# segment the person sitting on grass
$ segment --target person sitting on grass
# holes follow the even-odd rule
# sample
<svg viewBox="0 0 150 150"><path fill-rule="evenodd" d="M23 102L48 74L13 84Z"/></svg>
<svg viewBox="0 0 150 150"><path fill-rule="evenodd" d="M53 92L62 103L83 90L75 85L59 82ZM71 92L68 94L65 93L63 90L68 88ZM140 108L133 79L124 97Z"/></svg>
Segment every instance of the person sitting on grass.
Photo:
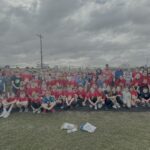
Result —
<svg viewBox="0 0 150 150"><path fill-rule="evenodd" d="M60 110L64 109L65 96L64 98L63 94L63 90L62 89L58 89L57 92L58 93L54 95L57 95L56 104L56 108Z"/></svg>
<svg viewBox="0 0 150 150"><path fill-rule="evenodd" d="M97 99L96 104L98 109L101 109L103 106L105 102L105 100L104 93L103 93L101 88L98 88L96 92L97 94Z"/></svg>
<svg viewBox="0 0 150 150"><path fill-rule="evenodd" d="M149 87L143 87L142 92L141 90L140 96L141 102L143 106L147 106L150 107L150 92L148 88Z"/></svg>
<svg viewBox="0 0 150 150"><path fill-rule="evenodd" d="M91 88L86 94L85 101L84 99L83 105L84 107L87 103L90 108L95 108L93 109L97 110L97 93L94 88Z"/></svg>
<svg viewBox="0 0 150 150"><path fill-rule="evenodd" d="M77 93L77 106L82 107L83 105L83 103L85 99L86 94L86 90L81 86L79 86L76 93Z"/></svg>
<svg viewBox="0 0 150 150"><path fill-rule="evenodd" d="M43 97L42 101L41 108L43 108L43 112L46 113L46 111L56 112L55 111L55 109L54 108L56 104L56 101L54 96L52 96L50 91L47 91L45 96Z"/></svg>
<svg viewBox="0 0 150 150"><path fill-rule="evenodd" d="M107 91L105 91L105 108L111 109L112 108L116 109L120 108L120 106L117 101L116 99L117 95L116 89L114 86L111 90L111 88L107 88Z"/></svg>
<svg viewBox="0 0 150 150"><path fill-rule="evenodd" d="M116 89L117 97L116 95L116 99L117 103L121 106L119 107L123 107L124 106L123 101L122 88L119 86L117 86Z"/></svg>
<svg viewBox="0 0 150 150"><path fill-rule="evenodd" d="M23 108L24 108L24 111L27 112L28 112L28 104L29 102L27 97L26 96L25 92L23 90L20 94L19 98L17 98L17 100L16 104L19 109L20 109L19 112L23 112Z"/></svg>
<svg viewBox="0 0 150 150"><path fill-rule="evenodd" d="M124 106L130 109L131 107L131 93L129 92L129 88L125 87L127 88L124 88L122 93L123 95L123 100Z"/></svg>
<svg viewBox="0 0 150 150"><path fill-rule="evenodd" d="M138 93L136 89L134 88L136 87L132 87L130 88L131 98L131 103L133 107L138 107L138 103L141 101L138 99Z"/></svg>
<svg viewBox="0 0 150 150"><path fill-rule="evenodd" d="M73 91L71 87L68 87L67 92L66 90L64 94L65 96L64 109L67 110L71 108L76 106L75 96L75 92Z"/></svg>
<svg viewBox="0 0 150 150"><path fill-rule="evenodd" d="M33 111L33 113L37 113L35 112L40 113L41 99L41 89L37 86L39 85L34 82L31 83L31 88L28 89L28 95L31 105L31 107Z"/></svg>
<svg viewBox="0 0 150 150"><path fill-rule="evenodd" d="M17 98L16 98L14 93L11 93L11 94L7 96L5 94L3 97L2 103L3 107L3 111L1 115L0 116L1 117L5 118L9 117L10 114L13 108L17 101Z"/></svg>

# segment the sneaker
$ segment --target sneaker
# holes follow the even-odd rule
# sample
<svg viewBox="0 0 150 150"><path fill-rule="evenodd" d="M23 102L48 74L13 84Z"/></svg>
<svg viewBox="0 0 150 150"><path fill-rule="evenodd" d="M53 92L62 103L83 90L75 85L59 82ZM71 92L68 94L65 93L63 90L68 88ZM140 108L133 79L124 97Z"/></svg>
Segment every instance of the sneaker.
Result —
<svg viewBox="0 0 150 150"><path fill-rule="evenodd" d="M6 114L5 112L5 116L4 114L3 118L8 118L10 114L8 111Z"/></svg>
<svg viewBox="0 0 150 150"><path fill-rule="evenodd" d="M33 113L34 115L37 111L35 108L33 111Z"/></svg>
<svg viewBox="0 0 150 150"><path fill-rule="evenodd" d="M120 106L117 102L116 104L116 107L119 108L120 108Z"/></svg>
<svg viewBox="0 0 150 150"><path fill-rule="evenodd" d="M40 114L41 112L41 110L38 110L37 113Z"/></svg>
<svg viewBox="0 0 150 150"><path fill-rule="evenodd" d="M7 112L8 111L3 111L1 115L0 116L1 117L3 117Z"/></svg>
<svg viewBox="0 0 150 150"><path fill-rule="evenodd" d="M88 106L91 108L94 106L90 105Z"/></svg>
<svg viewBox="0 0 150 150"><path fill-rule="evenodd" d="M32 106L31 105L32 111L35 111L35 108Z"/></svg>
<svg viewBox="0 0 150 150"><path fill-rule="evenodd" d="M59 107L62 109L64 109L64 106Z"/></svg>
<svg viewBox="0 0 150 150"><path fill-rule="evenodd" d="M150 103L147 103L147 107L150 107Z"/></svg>
<svg viewBox="0 0 150 150"><path fill-rule="evenodd" d="M98 104L98 108L101 109L102 108L102 104Z"/></svg>
<svg viewBox="0 0 150 150"><path fill-rule="evenodd" d="M23 111L23 109L21 107L19 111L21 114Z"/></svg>
<svg viewBox="0 0 150 150"><path fill-rule="evenodd" d="M95 106L94 109L97 110L97 106Z"/></svg>
<svg viewBox="0 0 150 150"><path fill-rule="evenodd" d="M25 112L28 112L28 108L25 108Z"/></svg>
<svg viewBox="0 0 150 150"><path fill-rule="evenodd" d="M117 109L117 106L115 105L111 106L115 109Z"/></svg>

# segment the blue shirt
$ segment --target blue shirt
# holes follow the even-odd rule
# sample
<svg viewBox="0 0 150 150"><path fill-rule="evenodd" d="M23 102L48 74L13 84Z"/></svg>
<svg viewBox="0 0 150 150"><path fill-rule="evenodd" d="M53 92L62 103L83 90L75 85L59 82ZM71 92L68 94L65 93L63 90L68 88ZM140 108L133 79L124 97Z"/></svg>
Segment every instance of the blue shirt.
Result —
<svg viewBox="0 0 150 150"><path fill-rule="evenodd" d="M48 97L49 98L45 97L42 99L43 104L44 103L51 103L55 102L55 98L52 96Z"/></svg>
<svg viewBox="0 0 150 150"><path fill-rule="evenodd" d="M121 75L122 77L123 75L123 71L121 70L116 70L115 73L115 79L119 79Z"/></svg>

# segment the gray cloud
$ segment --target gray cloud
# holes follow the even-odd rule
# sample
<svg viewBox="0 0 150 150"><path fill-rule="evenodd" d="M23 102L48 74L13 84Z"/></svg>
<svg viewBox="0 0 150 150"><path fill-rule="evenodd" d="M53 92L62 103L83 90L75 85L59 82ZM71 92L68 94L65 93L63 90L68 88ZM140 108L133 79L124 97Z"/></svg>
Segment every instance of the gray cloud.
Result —
<svg viewBox="0 0 150 150"><path fill-rule="evenodd" d="M5 0L0 0L1 3L0 8L0 54L0 64L2 65L6 64L19 65L36 65L40 60L39 38L35 35L40 32L43 36L43 48L44 62L53 65L63 65L86 66L102 66L106 63L111 63L112 66L116 66L119 64L128 63L132 66L141 65L145 65L145 59L150 55L150 43L149 45L150 37L150 17L149 19L150 11L149 7L150 3L148 0L142 0L139 2L131 0L75 0L77 1L71 0L28 0L28 2L24 2L18 3L13 0L9 1Z"/></svg>

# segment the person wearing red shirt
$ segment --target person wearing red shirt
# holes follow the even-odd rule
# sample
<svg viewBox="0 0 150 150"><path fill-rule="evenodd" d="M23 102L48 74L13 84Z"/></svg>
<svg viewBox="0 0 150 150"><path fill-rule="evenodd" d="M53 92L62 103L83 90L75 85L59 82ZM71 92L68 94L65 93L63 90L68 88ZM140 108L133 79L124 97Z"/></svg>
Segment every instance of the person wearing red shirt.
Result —
<svg viewBox="0 0 150 150"><path fill-rule="evenodd" d="M115 82L115 86L119 86L123 88L124 88L126 84L126 80L122 77L124 76L120 76L119 79L118 78Z"/></svg>
<svg viewBox="0 0 150 150"><path fill-rule="evenodd" d="M148 72L146 70L143 72L143 76L141 81L141 85L142 87L147 86L148 86L148 85L150 81L149 82Z"/></svg>
<svg viewBox="0 0 150 150"><path fill-rule="evenodd" d="M131 102L132 106L137 107L138 107L138 103L141 101L138 99L138 92L134 89L136 88L132 87L130 88L131 98Z"/></svg>
<svg viewBox="0 0 150 150"><path fill-rule="evenodd" d="M101 109L105 103L104 93L103 92L101 88L98 88L96 91L97 101L96 102L98 110L99 109ZM96 107L95 106L95 108L96 108Z"/></svg>
<svg viewBox="0 0 150 150"><path fill-rule="evenodd" d="M70 107L74 106L75 95L73 91L72 92L72 88L68 88L68 90L64 93L66 98L65 101L64 105L64 109L67 109L65 110L72 108Z"/></svg>
<svg viewBox="0 0 150 150"><path fill-rule="evenodd" d="M40 78L36 75L32 80L32 82L33 82L37 85L35 86L39 86L37 87L41 86L41 80L38 79Z"/></svg>
<svg viewBox="0 0 150 150"><path fill-rule="evenodd" d="M142 81L139 74L138 73L135 77L135 79L134 77L131 83L131 86L136 86L137 87L141 86L141 83Z"/></svg>
<svg viewBox="0 0 150 150"><path fill-rule="evenodd" d="M59 98L61 93L61 90L60 90L56 88L57 89L54 89L51 93L55 98L56 102Z"/></svg>
<svg viewBox="0 0 150 150"><path fill-rule="evenodd" d="M9 117L10 114L13 108L17 101L17 99L14 93L10 93L10 94L6 96L7 95L3 96L2 100L3 110L2 115L1 113L0 117L6 118Z"/></svg>
<svg viewBox="0 0 150 150"><path fill-rule="evenodd" d="M41 94L41 90L38 86L37 88L37 84L34 83L36 82L32 82L31 85L31 87L28 91L29 96L28 94L28 96L31 103L31 107L33 111L33 113L37 113L35 112L40 113L41 99L42 99Z"/></svg>
<svg viewBox="0 0 150 150"><path fill-rule="evenodd" d="M27 112L28 112L28 104L29 100L28 102L28 96L27 98L25 92L22 91L20 94L20 95L17 99L17 100L16 104L19 109L20 109L19 112L23 112L23 108L24 108L24 111Z"/></svg>
<svg viewBox="0 0 150 150"><path fill-rule="evenodd" d="M123 98L122 89L124 89L120 86L117 86L116 89L116 100L119 105L120 106L124 107Z"/></svg>
<svg viewBox="0 0 150 150"><path fill-rule="evenodd" d="M77 106L81 106L79 107L83 106L83 103L85 99L86 93L85 89L81 86L79 86L77 90Z"/></svg>
<svg viewBox="0 0 150 150"><path fill-rule="evenodd" d="M41 85L41 97L44 97L48 88L48 87L45 81L43 81Z"/></svg>
<svg viewBox="0 0 150 150"><path fill-rule="evenodd" d="M26 83L24 84L29 83L30 80L32 80L32 75L29 73L25 72L21 74L21 76L22 80Z"/></svg>
<svg viewBox="0 0 150 150"><path fill-rule="evenodd" d="M56 89L56 96L55 94L56 102L56 109L60 109L59 110L64 108L64 100L63 93L62 89Z"/></svg>
<svg viewBox="0 0 150 150"><path fill-rule="evenodd" d="M107 66L103 69L102 73L104 77L104 81L106 85L112 85L113 77L113 75L111 69L110 69L108 64L105 65Z"/></svg>
<svg viewBox="0 0 150 150"><path fill-rule="evenodd" d="M87 92L86 97L83 103L83 105L86 105L86 102L88 102L90 108L91 108L95 107L93 108L97 110L97 95L98 97L97 93L94 88L91 88L90 91Z"/></svg>
<svg viewBox="0 0 150 150"><path fill-rule="evenodd" d="M137 74L139 77L139 79L142 79L142 74L139 70L139 68L135 68L137 69L133 70L132 75L133 80L135 77L136 79Z"/></svg>

